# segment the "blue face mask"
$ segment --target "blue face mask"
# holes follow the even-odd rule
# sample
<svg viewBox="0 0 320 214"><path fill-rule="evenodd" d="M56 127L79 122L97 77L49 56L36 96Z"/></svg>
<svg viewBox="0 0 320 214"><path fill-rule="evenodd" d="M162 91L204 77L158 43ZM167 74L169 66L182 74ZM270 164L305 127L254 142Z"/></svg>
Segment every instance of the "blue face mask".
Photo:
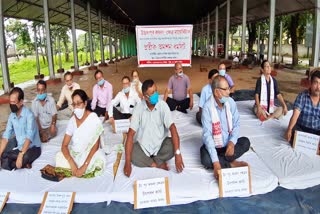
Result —
<svg viewBox="0 0 320 214"><path fill-rule="evenodd" d="M229 98L230 97L221 96L223 97L219 99L220 103L224 104L224 103L228 102Z"/></svg>
<svg viewBox="0 0 320 214"><path fill-rule="evenodd" d="M159 96L158 92L156 92L151 96L150 95L149 100L152 105L156 105L158 101L159 97Z"/></svg>
<svg viewBox="0 0 320 214"><path fill-rule="evenodd" d="M222 69L220 70L219 71L219 75L221 76L225 76L226 72L226 70Z"/></svg>
<svg viewBox="0 0 320 214"><path fill-rule="evenodd" d="M123 88L123 93L125 93L125 94L130 92L130 87L125 87L127 88Z"/></svg>
<svg viewBox="0 0 320 214"><path fill-rule="evenodd" d="M102 79L97 83L100 87L101 86L104 84L105 80L103 79Z"/></svg>
<svg viewBox="0 0 320 214"><path fill-rule="evenodd" d="M43 100L46 98L47 94L48 93L45 93L41 94L37 94L37 99L42 101Z"/></svg>

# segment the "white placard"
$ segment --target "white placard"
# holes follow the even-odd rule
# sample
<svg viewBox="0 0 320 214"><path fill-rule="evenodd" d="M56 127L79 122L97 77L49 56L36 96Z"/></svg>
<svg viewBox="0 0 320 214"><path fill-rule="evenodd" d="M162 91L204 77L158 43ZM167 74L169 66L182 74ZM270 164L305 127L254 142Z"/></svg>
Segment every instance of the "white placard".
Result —
<svg viewBox="0 0 320 214"><path fill-rule="evenodd" d="M219 193L220 197L229 197L240 196L249 195L251 192L251 180L250 171L248 166L244 167L230 168L222 169L220 170L219 181Z"/></svg>
<svg viewBox="0 0 320 214"><path fill-rule="evenodd" d="M0 192L0 213L1 213L8 199L10 193L8 192Z"/></svg>
<svg viewBox="0 0 320 214"><path fill-rule="evenodd" d="M311 156L319 155L319 146L320 136L313 134L308 133L299 131L296 131L295 134L294 138L293 147L295 150L299 151L308 155Z"/></svg>
<svg viewBox="0 0 320 214"><path fill-rule="evenodd" d="M192 35L193 25L157 25L155 26L136 26L136 34L138 57L138 63L139 67L172 67L177 62L181 62L183 66L191 66L192 42Z"/></svg>
<svg viewBox="0 0 320 214"><path fill-rule="evenodd" d="M169 178L165 177L163 178L159 178L144 180L139 180L135 181L134 188L134 208L137 209L145 208L150 207L165 206L169 204L170 204L169 189L168 179Z"/></svg>
<svg viewBox="0 0 320 214"><path fill-rule="evenodd" d="M41 214L67 214L71 212L75 195L75 192L46 192L43 199L40 209L38 213Z"/></svg>
<svg viewBox="0 0 320 214"><path fill-rule="evenodd" d="M130 125L130 120L128 119L121 119L119 120L115 120L115 132L118 133L127 133L129 129Z"/></svg>

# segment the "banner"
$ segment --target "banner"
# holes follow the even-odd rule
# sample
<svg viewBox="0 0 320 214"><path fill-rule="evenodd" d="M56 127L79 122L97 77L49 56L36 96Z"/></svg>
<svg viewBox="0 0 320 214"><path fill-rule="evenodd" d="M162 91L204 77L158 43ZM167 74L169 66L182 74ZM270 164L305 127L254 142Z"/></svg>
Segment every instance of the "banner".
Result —
<svg viewBox="0 0 320 214"><path fill-rule="evenodd" d="M173 67L176 62L181 62L183 66L191 66L192 42L192 33L193 25L160 25L158 26L136 26L136 33L138 57L138 67Z"/></svg>

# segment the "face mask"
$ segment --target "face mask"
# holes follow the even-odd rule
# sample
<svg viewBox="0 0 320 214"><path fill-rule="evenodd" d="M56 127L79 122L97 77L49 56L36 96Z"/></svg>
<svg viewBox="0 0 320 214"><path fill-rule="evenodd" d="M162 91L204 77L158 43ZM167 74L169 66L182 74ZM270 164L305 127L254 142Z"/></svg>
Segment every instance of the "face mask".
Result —
<svg viewBox="0 0 320 214"><path fill-rule="evenodd" d="M220 70L219 71L219 75L221 76L225 76L226 72L226 70L222 69Z"/></svg>
<svg viewBox="0 0 320 214"><path fill-rule="evenodd" d="M220 103L224 104L224 103L228 102L229 97L221 96L223 97L219 99Z"/></svg>
<svg viewBox="0 0 320 214"><path fill-rule="evenodd" d="M48 93L45 93L41 94L37 94L37 99L42 101L43 100L46 98L47 94Z"/></svg>
<svg viewBox="0 0 320 214"><path fill-rule="evenodd" d="M177 74L178 77L182 77L183 76L183 72Z"/></svg>
<svg viewBox="0 0 320 214"><path fill-rule="evenodd" d="M76 108L75 107L74 112L75 116L79 119L81 119L83 117L85 110L86 109Z"/></svg>
<svg viewBox="0 0 320 214"><path fill-rule="evenodd" d="M159 96L158 92L155 92L151 97L150 95L149 100L152 105L156 105L158 101Z"/></svg>
<svg viewBox="0 0 320 214"><path fill-rule="evenodd" d="M101 86L104 84L105 80L103 79L102 79L97 83L100 87Z"/></svg>
<svg viewBox="0 0 320 214"><path fill-rule="evenodd" d="M129 93L130 89L130 87L125 87L127 88L123 88L123 93L126 93L124 94Z"/></svg>
<svg viewBox="0 0 320 214"><path fill-rule="evenodd" d="M17 113L19 109L17 105L13 104L10 104L10 108L12 113Z"/></svg>

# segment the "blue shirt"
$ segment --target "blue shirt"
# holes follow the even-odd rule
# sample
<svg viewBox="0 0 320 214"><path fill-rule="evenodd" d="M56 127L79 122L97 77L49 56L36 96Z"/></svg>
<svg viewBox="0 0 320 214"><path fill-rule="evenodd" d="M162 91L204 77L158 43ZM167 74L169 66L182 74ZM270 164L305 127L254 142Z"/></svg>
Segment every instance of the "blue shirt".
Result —
<svg viewBox="0 0 320 214"><path fill-rule="evenodd" d="M199 107L203 108L203 107L205 103L210 97L212 95L212 91L211 84L207 84L207 85L203 87L201 91L199 103Z"/></svg>
<svg viewBox="0 0 320 214"><path fill-rule="evenodd" d="M31 142L29 148L36 147L40 147L41 145L38 128L35 119L34 115L31 110L24 106L23 105L20 117L17 117L16 113L10 113L7 124L5 132L3 134L3 138L8 139L10 139L14 133L18 144L18 149L21 150L24 144L26 139L29 139Z"/></svg>
<svg viewBox="0 0 320 214"><path fill-rule="evenodd" d="M320 130L320 104L319 102L317 106L313 106L311 98L308 90L305 91L299 94L294 103L294 109L300 110L300 114L298 119L297 124L302 126L316 130Z"/></svg>
<svg viewBox="0 0 320 214"><path fill-rule="evenodd" d="M223 147L226 147L229 141L231 141L235 144L237 143L240 132L240 118L235 101L230 97L228 101L230 105L230 110L232 115L232 119L233 129L231 134L229 134L226 113L226 109L224 104L221 110L215 100L214 102L214 106L217 110L219 116L222 132L223 143ZM211 115L212 111L211 101L212 100L208 99L205 104L203 108L202 115L201 119L203 128L202 140L205 145L208 152L211 158L212 162L216 162L219 161L214 142L213 138L212 129L212 119Z"/></svg>

